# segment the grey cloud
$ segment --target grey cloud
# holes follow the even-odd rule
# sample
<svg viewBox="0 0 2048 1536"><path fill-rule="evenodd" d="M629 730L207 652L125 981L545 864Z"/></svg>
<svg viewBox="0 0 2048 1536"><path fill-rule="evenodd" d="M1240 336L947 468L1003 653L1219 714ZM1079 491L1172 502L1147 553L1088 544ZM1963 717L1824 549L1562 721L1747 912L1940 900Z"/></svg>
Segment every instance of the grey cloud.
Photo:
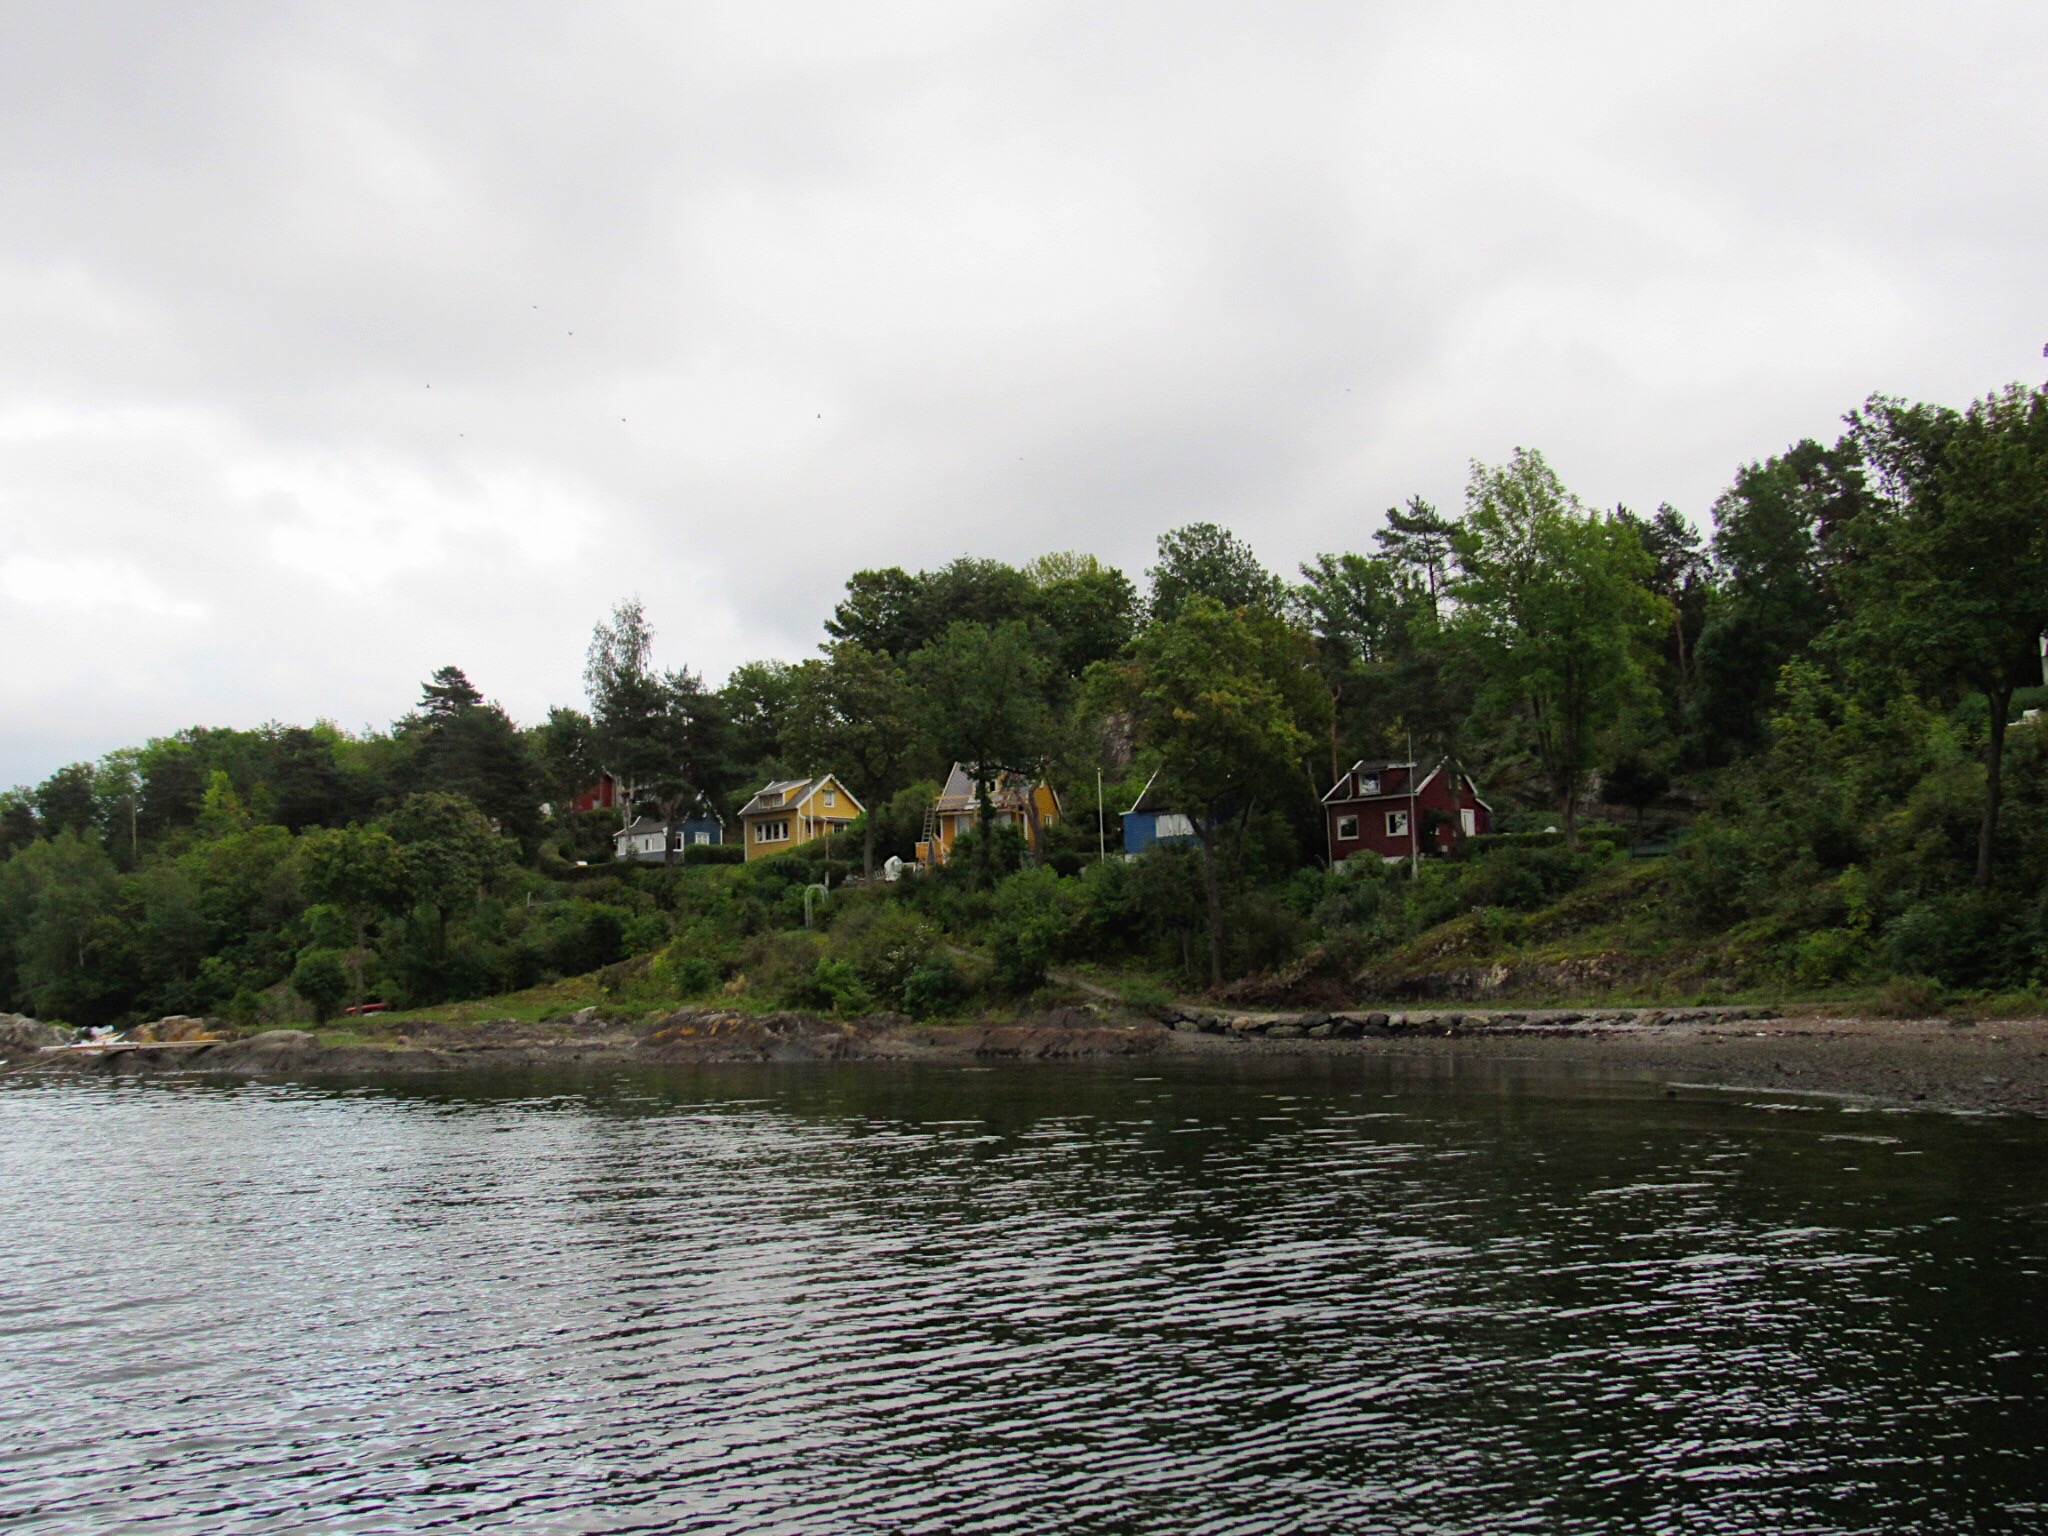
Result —
<svg viewBox="0 0 2048 1536"><path fill-rule="evenodd" d="M1588 500L1705 509L1737 463L1822 432L1872 388L1958 401L2039 366L2044 146L2032 68L2048 29L2035 7L1726 6L1680 14L1609 5L897 4L118 5L16 8L0 59L0 783L189 723L391 719L432 667L456 660L525 719L575 696L588 626L622 594L646 597L667 659L718 674L749 655L803 653L851 568L1083 546L1140 572L1160 529L1199 517L1232 523L1277 567L1367 541L1381 509L1416 491L1456 506L1469 460L1538 444Z"/></svg>

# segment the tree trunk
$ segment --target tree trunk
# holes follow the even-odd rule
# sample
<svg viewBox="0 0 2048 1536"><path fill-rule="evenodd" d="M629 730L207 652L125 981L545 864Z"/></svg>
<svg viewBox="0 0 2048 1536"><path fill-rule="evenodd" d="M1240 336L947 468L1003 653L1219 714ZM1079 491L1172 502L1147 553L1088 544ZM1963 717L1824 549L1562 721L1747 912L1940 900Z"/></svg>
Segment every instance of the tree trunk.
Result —
<svg viewBox="0 0 2048 1536"><path fill-rule="evenodd" d="M1566 850L1575 851L1579 848L1577 818L1578 778L1574 772L1564 777L1561 799L1561 813Z"/></svg>
<svg viewBox="0 0 2048 1536"><path fill-rule="evenodd" d="M2001 689L1987 690L1990 718L1985 758L1987 774L1984 807L1980 828L1974 884L1977 889L1987 889L1991 884L2002 795L2002 754L2013 690L2009 683Z"/></svg>
<svg viewBox="0 0 2048 1536"><path fill-rule="evenodd" d="M1329 785L1334 785L1343 772L1340 757L1338 720L1343 693L1342 686L1330 690L1332 706L1329 731L1329 752L1330 770Z"/></svg>
<svg viewBox="0 0 2048 1536"><path fill-rule="evenodd" d="M1199 827L1197 840L1200 853L1207 909L1211 989L1219 989L1222 983L1222 957L1223 919L1219 877L1211 840L1213 833L1200 829L1213 826L1213 817L1204 815Z"/></svg>
<svg viewBox="0 0 2048 1536"><path fill-rule="evenodd" d="M863 877L864 883L871 886L874 880L874 852L875 838L873 813L869 812L863 818L864 829L863 846Z"/></svg>
<svg viewBox="0 0 2048 1536"><path fill-rule="evenodd" d="M354 943L350 954L349 971L351 982L351 1004L358 1009L365 1000L364 976L366 955L366 916L358 907L354 914Z"/></svg>
<svg viewBox="0 0 2048 1536"><path fill-rule="evenodd" d="M969 889L971 893L979 890L983 878L992 872L993 860L992 834L993 810L989 786L986 779L977 776L975 781L977 794L977 846L974 863L970 870Z"/></svg>

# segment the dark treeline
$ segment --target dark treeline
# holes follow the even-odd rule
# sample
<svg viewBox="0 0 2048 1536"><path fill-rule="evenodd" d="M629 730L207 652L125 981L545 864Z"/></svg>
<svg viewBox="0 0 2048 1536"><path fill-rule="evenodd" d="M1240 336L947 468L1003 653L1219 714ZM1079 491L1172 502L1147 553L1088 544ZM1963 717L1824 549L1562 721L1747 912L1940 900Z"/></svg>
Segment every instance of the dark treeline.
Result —
<svg viewBox="0 0 2048 1536"><path fill-rule="evenodd" d="M1587 507L1533 450L1472 469L1461 509L1408 499L1355 551L1321 554L1287 578L1227 530L1200 523L1165 533L1143 584L1085 554L1050 554L1021 567L965 556L933 570L855 573L811 659L746 663L716 690L686 666L664 667L639 600L623 603L592 635L584 701L523 729L451 665L388 731L192 728L0 796L0 1006L89 1023L178 1011L291 1018L375 996L415 1004L502 991L659 952L656 972L683 994L729 982L820 1007L880 1003L939 1011L980 985L1027 991L1052 963L1095 960L1198 983L1292 965L1349 974L1460 915L1511 938L1516 917L1624 875L1655 943L1713 953L1698 973L1738 984L1822 988L1907 976L1977 990L2034 986L2048 960L2048 733L2023 722L2041 703L2048 606L2048 393L2015 386L1959 410L1873 397L1832 444L1807 440L1737 470L1703 530L1676 510ZM1448 762L1476 776L1500 825L1424 867L1329 871L1318 795L1357 758ZM728 818L761 782L830 770L868 806L853 838L743 869L697 848L680 867L609 864L621 811L675 822L707 803ZM1006 772L1048 779L1067 804L1034 861L1009 829L985 824L942 874L846 902L831 937L802 934L800 891L911 853L940 778L958 761L985 792ZM1195 846L1119 861L1116 816L1146 784L1195 826ZM938 936L983 944L994 970L958 975ZM603 773L622 788L620 813L569 808Z"/></svg>

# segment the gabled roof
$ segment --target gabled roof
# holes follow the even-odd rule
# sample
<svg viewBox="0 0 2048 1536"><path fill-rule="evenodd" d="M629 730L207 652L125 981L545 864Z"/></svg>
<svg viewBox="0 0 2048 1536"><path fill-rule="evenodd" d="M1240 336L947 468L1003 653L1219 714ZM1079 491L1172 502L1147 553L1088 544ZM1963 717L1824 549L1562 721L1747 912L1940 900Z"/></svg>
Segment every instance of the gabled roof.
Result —
<svg viewBox="0 0 2048 1536"><path fill-rule="evenodd" d="M666 834L666 824L655 818L640 816L614 834L615 840L631 836Z"/></svg>
<svg viewBox="0 0 2048 1536"><path fill-rule="evenodd" d="M934 803L934 810L957 810L976 803L974 782L964 765L955 761L951 766L944 785Z"/></svg>
<svg viewBox="0 0 2048 1536"><path fill-rule="evenodd" d="M1121 814L1130 815L1151 812L1157 812L1168 809L1163 797L1155 798L1153 792L1159 770L1155 768L1137 798L1128 810Z"/></svg>
<svg viewBox="0 0 2048 1536"><path fill-rule="evenodd" d="M1405 798L1410 792L1407 782L1417 766L1414 762L1399 762L1379 760L1360 760L1352 765L1322 798L1324 804L1340 803L1356 799ZM1380 780L1380 789L1371 795L1359 795L1352 792L1352 787L1359 777L1377 775Z"/></svg>
<svg viewBox="0 0 2048 1536"><path fill-rule="evenodd" d="M792 801L801 801L802 795L791 795L791 791L806 789L813 781L807 778L772 781L757 792L737 813L743 817L787 808Z"/></svg>
<svg viewBox="0 0 2048 1536"><path fill-rule="evenodd" d="M1408 798L1412 795L1420 795L1447 766L1448 760L1440 760L1428 772L1416 777L1419 766L1416 762L1400 762L1361 760L1353 765L1322 798L1324 805L1333 805ZM1347 792L1360 776L1376 775L1380 778L1380 788L1375 794L1364 795ZM1478 795L1476 783L1468 772L1459 775L1477 805L1491 812L1492 806Z"/></svg>
<svg viewBox="0 0 2048 1536"><path fill-rule="evenodd" d="M964 764L956 762L951 765L945 784L933 805L934 812L951 815L978 809L978 798L973 777ZM1033 782L1005 771L998 774L990 787L990 797L993 808L1003 811L1022 811L1027 801L1038 786Z"/></svg>
<svg viewBox="0 0 2048 1536"><path fill-rule="evenodd" d="M826 773L808 778L774 781L764 786L737 812L741 818L788 810L802 803L815 790L830 782L846 799L855 811L864 813L865 808L832 773Z"/></svg>

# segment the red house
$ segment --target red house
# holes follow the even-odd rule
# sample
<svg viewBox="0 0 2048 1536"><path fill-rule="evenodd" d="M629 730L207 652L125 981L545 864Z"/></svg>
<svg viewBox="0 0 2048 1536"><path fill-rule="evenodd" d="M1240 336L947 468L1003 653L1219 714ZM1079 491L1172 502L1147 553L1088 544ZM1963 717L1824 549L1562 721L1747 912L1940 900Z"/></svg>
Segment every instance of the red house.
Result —
<svg viewBox="0 0 2048 1536"><path fill-rule="evenodd" d="M1481 835L1492 830L1492 814L1469 775L1451 772L1443 762L1424 774L1415 763L1359 761L1323 797L1330 859L1334 865L1355 854L1369 852L1389 861L1451 850L1459 836Z"/></svg>
<svg viewBox="0 0 2048 1536"><path fill-rule="evenodd" d="M610 773L602 773L596 783L575 797L570 803L569 809L577 813L596 809L613 810L618 805L617 785Z"/></svg>

